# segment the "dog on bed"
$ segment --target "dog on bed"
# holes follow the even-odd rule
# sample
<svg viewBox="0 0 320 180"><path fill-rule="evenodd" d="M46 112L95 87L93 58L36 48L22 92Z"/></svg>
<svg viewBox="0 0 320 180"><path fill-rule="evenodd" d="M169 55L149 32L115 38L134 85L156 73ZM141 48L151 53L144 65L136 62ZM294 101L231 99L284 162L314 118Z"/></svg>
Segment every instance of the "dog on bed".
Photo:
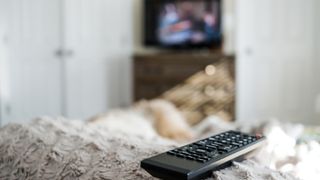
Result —
<svg viewBox="0 0 320 180"><path fill-rule="evenodd" d="M140 136L149 137L151 138L160 135L166 138L178 141L184 141L192 139L194 137L195 133L180 112L173 104L168 101L160 99L155 99L148 101L144 100L136 103L134 106L128 109L116 110L111 111L107 113L98 115L93 117L89 119L89 123L94 123L108 127L111 130Z"/></svg>

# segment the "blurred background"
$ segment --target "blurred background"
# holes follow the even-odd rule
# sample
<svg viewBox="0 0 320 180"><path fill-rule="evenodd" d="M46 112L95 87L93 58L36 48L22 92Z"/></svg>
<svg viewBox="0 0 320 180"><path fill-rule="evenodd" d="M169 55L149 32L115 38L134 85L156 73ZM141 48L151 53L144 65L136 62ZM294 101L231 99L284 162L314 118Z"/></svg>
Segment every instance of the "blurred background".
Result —
<svg viewBox="0 0 320 180"><path fill-rule="evenodd" d="M206 115L219 114L228 120L251 121L273 117L283 120L308 124L319 124L320 118L320 1L313 0L214 0L182 3L178 1L132 0L0 0L0 125L12 122L26 122L35 117L42 116L63 116L74 119L85 119L96 114L116 108L130 107L135 101L160 97L170 100L195 123Z"/></svg>

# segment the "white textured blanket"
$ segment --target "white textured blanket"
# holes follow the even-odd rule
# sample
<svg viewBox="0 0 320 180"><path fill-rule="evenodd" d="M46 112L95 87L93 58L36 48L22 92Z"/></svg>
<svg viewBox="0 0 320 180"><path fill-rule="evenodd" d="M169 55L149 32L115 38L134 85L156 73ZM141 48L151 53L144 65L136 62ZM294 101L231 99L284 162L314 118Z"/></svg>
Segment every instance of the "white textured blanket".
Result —
<svg viewBox="0 0 320 180"><path fill-rule="evenodd" d="M131 136L127 134L111 132L107 128L91 124L87 124L81 121L74 121L59 119L42 118L38 119L27 125L13 124L8 125L0 129L0 179L40 179L42 180L49 179L130 179L134 180L141 179L154 179L149 174L139 167L139 162L145 158L177 146L175 143L158 137L151 140L136 136ZM260 165L251 159L240 163L235 163L232 167L212 173L212 178L217 179L274 179L278 180L285 179L296 179L289 175L274 171Z"/></svg>

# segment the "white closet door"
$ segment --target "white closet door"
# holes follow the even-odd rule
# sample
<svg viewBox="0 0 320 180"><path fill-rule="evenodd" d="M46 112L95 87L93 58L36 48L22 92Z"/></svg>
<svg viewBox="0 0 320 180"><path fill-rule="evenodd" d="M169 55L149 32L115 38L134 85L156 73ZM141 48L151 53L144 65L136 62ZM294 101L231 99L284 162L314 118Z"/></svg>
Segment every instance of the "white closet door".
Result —
<svg viewBox="0 0 320 180"><path fill-rule="evenodd" d="M2 0L0 0L0 125L1 127L1 122L4 116L3 111L4 113L5 107L4 108L5 103L3 102L7 101L8 97L7 87L7 70L8 64L7 66L8 61L7 54L7 35L7 22L6 18L8 14L7 8L5 8L9 5L10 1Z"/></svg>
<svg viewBox="0 0 320 180"><path fill-rule="evenodd" d="M7 33L6 45L8 50L7 55L7 68L8 74L6 87L0 89L6 89L6 96L4 102L2 102L3 108L2 116L4 125L9 122L23 122L37 116L47 115L52 116L61 114L60 67L60 62L55 56L54 51L60 47L60 20L59 11L60 5L58 0L9 0L4 4L8 14L5 20L7 27L6 31Z"/></svg>
<svg viewBox="0 0 320 180"><path fill-rule="evenodd" d="M319 71L320 69L320 32L320 21L318 20L316 24L317 27L315 31L318 32L317 35L316 41L316 45L317 59L316 57L317 64L316 66ZM317 117L319 117L318 123L319 122L320 124L320 80L318 80L318 93L316 101L317 101L316 108L317 113ZM319 19L320 17L320 1L317 1L316 10L317 8L316 14L317 12L317 19ZM318 77L320 73L318 71Z"/></svg>
<svg viewBox="0 0 320 180"><path fill-rule="evenodd" d="M318 10L316 4L318 0L241 0L237 2L237 22L238 26L237 33L238 41L237 50L237 82L238 86L237 105L237 115L240 120L250 120L260 118L276 117L283 120L296 121L311 123L319 122L320 118L317 116L316 107L316 96L320 92L319 85L319 68L317 65L320 59L316 55L318 49L316 49L316 37L319 31L316 31L316 25L320 22L317 14Z"/></svg>
<svg viewBox="0 0 320 180"><path fill-rule="evenodd" d="M131 90L130 83L130 77L131 71L129 57L131 50L131 23L132 19L131 12L132 0L121 0L117 1L99 0L65 0L65 20L64 24L65 28L65 48L73 52L66 60L66 113L69 117L76 118L82 118L91 116L101 112L105 112L110 108L128 104L131 100L130 95Z"/></svg>

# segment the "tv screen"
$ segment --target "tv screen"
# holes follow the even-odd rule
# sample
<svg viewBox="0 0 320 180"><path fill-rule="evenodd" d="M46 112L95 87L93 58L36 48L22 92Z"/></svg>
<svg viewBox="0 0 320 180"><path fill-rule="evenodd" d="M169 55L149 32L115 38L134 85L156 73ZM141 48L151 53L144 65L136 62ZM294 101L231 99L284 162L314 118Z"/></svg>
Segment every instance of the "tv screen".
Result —
<svg viewBox="0 0 320 180"><path fill-rule="evenodd" d="M220 45L222 37L221 32L221 15L220 11L221 9L220 0L145 0L145 44L148 45L168 47L207 47Z"/></svg>

